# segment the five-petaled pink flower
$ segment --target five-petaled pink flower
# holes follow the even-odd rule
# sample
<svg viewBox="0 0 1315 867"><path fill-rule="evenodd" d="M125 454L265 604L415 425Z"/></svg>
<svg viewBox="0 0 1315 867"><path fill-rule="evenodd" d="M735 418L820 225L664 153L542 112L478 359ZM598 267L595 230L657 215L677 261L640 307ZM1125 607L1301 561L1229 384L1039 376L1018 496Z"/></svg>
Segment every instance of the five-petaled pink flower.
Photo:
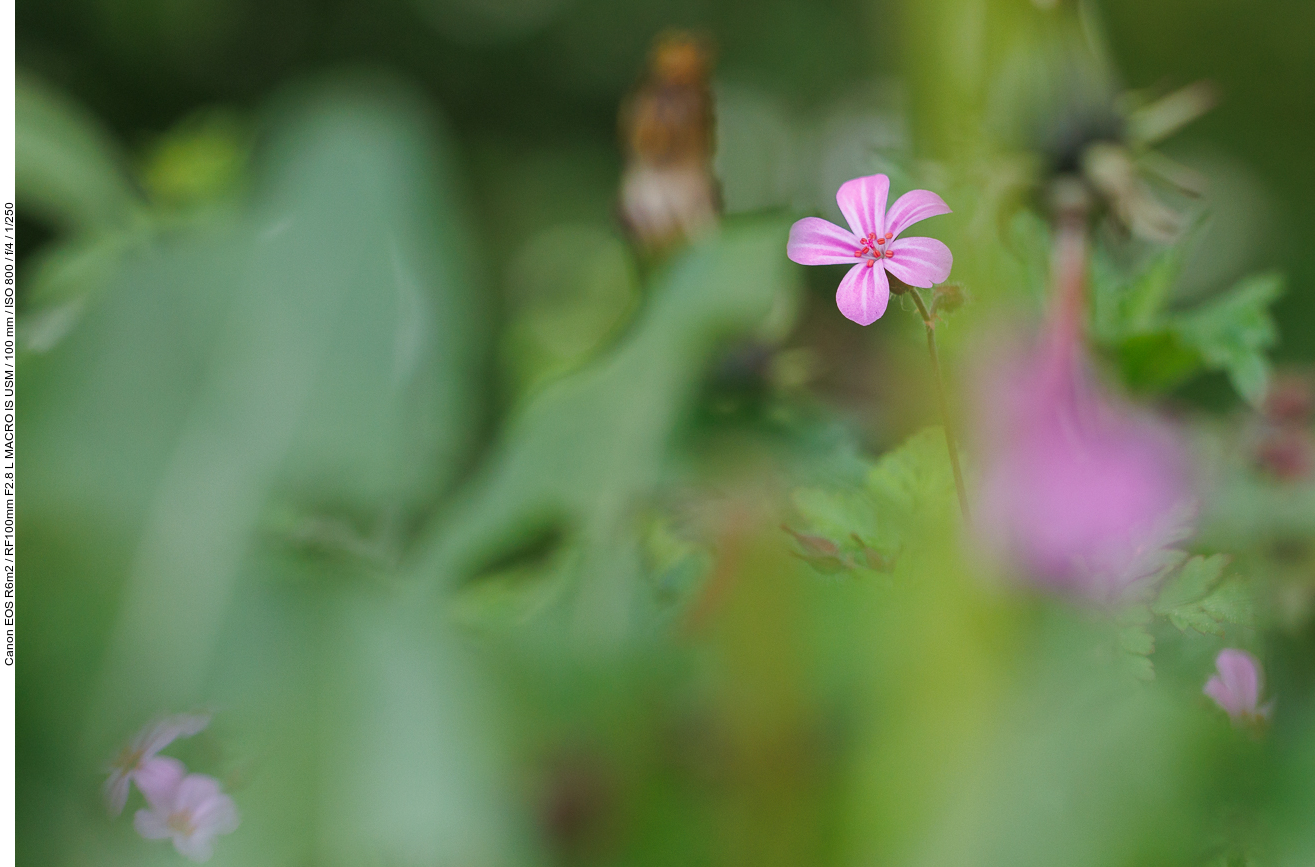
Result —
<svg viewBox="0 0 1315 867"><path fill-rule="evenodd" d="M197 734L209 724L210 716L203 714L183 714L156 720L144 727L121 752L109 767L110 774L104 786L104 791L107 807L112 816L120 815L125 805L131 781L137 780L140 789L142 772L151 764L158 752L180 737L187 737Z"/></svg>
<svg viewBox="0 0 1315 867"><path fill-rule="evenodd" d="M139 809L134 816L134 826L141 836L148 839L171 839L178 853L195 861L207 861L213 853L213 840L216 836L233 832L239 825L239 814L231 798L224 794L218 781L211 777L199 774L188 775L182 763L171 759L158 759L151 782L142 788L150 809Z"/></svg>
<svg viewBox="0 0 1315 867"><path fill-rule="evenodd" d="M1228 648L1219 652L1216 661L1217 673L1208 680L1203 691L1228 713L1234 723L1253 723L1268 719L1274 703L1258 706L1263 680L1263 673L1259 662L1252 655L1240 650Z"/></svg>
<svg viewBox="0 0 1315 867"><path fill-rule="evenodd" d="M837 291L837 306L846 317L865 326L880 318L886 310L890 293L887 271L910 286L928 288L947 279L954 259L948 247L938 240L924 237L900 238L900 234L913 223L952 211L937 194L924 190L913 190L899 197L887 212L889 179L884 173L850 180L841 186L836 200L849 226L849 231L820 218L811 217L797 221L791 228L786 254L792 261L806 265L857 263L842 280Z"/></svg>

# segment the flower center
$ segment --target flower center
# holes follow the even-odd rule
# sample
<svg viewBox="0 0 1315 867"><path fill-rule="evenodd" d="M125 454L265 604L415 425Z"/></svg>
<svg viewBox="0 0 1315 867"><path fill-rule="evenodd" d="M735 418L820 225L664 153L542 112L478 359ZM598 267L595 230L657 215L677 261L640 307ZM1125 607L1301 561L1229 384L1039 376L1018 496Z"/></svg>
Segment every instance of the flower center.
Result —
<svg viewBox="0 0 1315 867"><path fill-rule="evenodd" d="M853 252L856 258L866 259L866 266L871 269L877 260L884 258L888 259L893 258L893 253L888 246L893 236L894 232L888 232L883 236L879 236L874 232L869 232L867 236L861 239L861 247Z"/></svg>
<svg viewBox="0 0 1315 867"><path fill-rule="evenodd" d="M127 771L131 771L140 761L144 753L144 749L135 749L126 746L114 762L114 767Z"/></svg>
<svg viewBox="0 0 1315 867"><path fill-rule="evenodd" d="M192 817L189 811L185 810L171 812L167 820L167 825L170 831L181 836L191 836L195 831L195 827L192 821Z"/></svg>

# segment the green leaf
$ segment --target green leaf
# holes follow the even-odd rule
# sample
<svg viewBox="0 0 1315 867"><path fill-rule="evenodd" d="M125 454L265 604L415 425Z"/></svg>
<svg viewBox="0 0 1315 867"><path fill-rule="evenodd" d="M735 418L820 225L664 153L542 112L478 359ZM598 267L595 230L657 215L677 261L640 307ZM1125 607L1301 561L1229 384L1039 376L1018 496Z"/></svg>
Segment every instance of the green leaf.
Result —
<svg viewBox="0 0 1315 867"><path fill-rule="evenodd" d="M638 529L630 516L655 493L675 434L685 420L718 349L728 340L754 333L793 292L797 273L779 252L787 227L773 219L726 224L718 237L690 248L657 277L647 304L621 343L581 368L536 390L512 416L482 469L433 524L416 565L417 575L459 586L515 553L531 535L554 529L579 554L571 562L577 578L573 602L579 610L578 624L609 642L628 634L644 604L636 589L643 558Z"/></svg>
<svg viewBox="0 0 1315 867"><path fill-rule="evenodd" d="M1158 330L1161 317L1181 268L1181 254L1177 248L1170 248L1155 257L1130 279L1101 250L1092 256L1092 324L1094 335L1104 344L1117 345L1134 336Z"/></svg>
<svg viewBox="0 0 1315 867"><path fill-rule="evenodd" d="M1177 333L1170 329L1131 335L1115 345L1114 352L1123 382L1132 390L1144 392L1163 392L1180 384L1202 369L1202 358L1198 351L1184 343Z"/></svg>
<svg viewBox="0 0 1315 867"><path fill-rule="evenodd" d="M131 222L142 203L127 172L125 158L100 124L78 105L25 72L17 80L15 92L15 179L19 204L65 231L94 233L118 231Z"/></svg>
<svg viewBox="0 0 1315 867"><path fill-rule="evenodd" d="M1227 555L1217 554L1209 557L1196 556L1189 559L1173 578L1166 583L1153 607L1154 613L1167 617L1173 625L1183 632L1191 629L1204 634L1224 635L1223 623L1248 624L1254 617L1253 604L1249 590L1242 582L1235 580L1220 581L1230 560Z"/></svg>
<svg viewBox="0 0 1315 867"><path fill-rule="evenodd" d="M1165 307L1174 283L1181 269L1181 254L1178 248L1170 248L1155 258L1137 277L1128 288L1121 299L1121 313L1127 332L1138 333L1151 329Z"/></svg>
<svg viewBox="0 0 1315 867"><path fill-rule="evenodd" d="M1209 368L1224 371L1240 395L1254 405L1262 400L1268 385L1269 365L1264 353L1276 342L1278 333L1268 309L1282 295L1284 283L1281 275L1271 273L1248 277L1224 294L1197 308L1172 318L1171 325L1184 343L1198 351Z"/></svg>
<svg viewBox="0 0 1315 867"><path fill-rule="evenodd" d="M421 99L381 87L336 87L284 102L263 151L254 204L183 228L109 269L107 288L54 350L20 359L25 392L23 475L33 483L20 515L29 534L27 614L33 676L64 685L23 702L24 727L58 732L65 751L57 762L36 758L27 779L57 779L72 800L51 810L78 823L87 787L80 781L119 740L162 711L216 703L225 721L257 734L280 729L245 803L286 804L325 783L316 753L326 732L315 719L325 697L323 655L308 649L322 640L349 657L351 685L374 688L381 705L357 705L345 752L395 768L418 743L424 748L411 776L427 818L447 810L450 829L466 820L449 802L464 795L423 776L454 765L426 759L436 750L459 752L438 730L460 703L429 675L439 660L428 623L398 625L414 609L392 598L343 600L343 621L307 626L325 593L330 572L325 563L296 550L268 515L343 516L347 531L404 527L431 504L458 470L479 428L484 324L464 259L470 247L450 181L451 167ZM248 813L229 846L292 862L306 860L322 829L283 824L278 809ZM70 861L140 863L142 855L109 856L118 827L103 821L67 829ZM502 861L425 838L427 860ZM397 817L372 815L338 828L343 837L366 838ZM274 713L245 713L237 704L256 689L273 701ZM384 659L400 663L386 683L376 671ZM312 799L289 809L300 816L328 802ZM420 712L400 729L386 714ZM349 574L354 592L368 583L359 567ZM405 858L401 851L374 851L387 862ZM334 822L355 809L344 797ZM375 806L406 809L393 800Z"/></svg>
<svg viewBox="0 0 1315 867"><path fill-rule="evenodd" d="M876 545L880 539L876 505L868 492L860 489L826 488L806 488L795 491L792 496L792 502L797 512L802 516L809 530L829 539L838 549L853 533Z"/></svg>
<svg viewBox="0 0 1315 867"><path fill-rule="evenodd" d="M895 520L953 506L956 494L943 429L934 425L914 434L899 447L883 455L869 473L868 486L875 496L882 512Z"/></svg>
<svg viewBox="0 0 1315 867"><path fill-rule="evenodd" d="M1155 645L1153 636L1142 625L1133 625L1125 627L1119 631L1118 636L1119 647L1125 653L1143 656L1148 656L1154 651Z"/></svg>

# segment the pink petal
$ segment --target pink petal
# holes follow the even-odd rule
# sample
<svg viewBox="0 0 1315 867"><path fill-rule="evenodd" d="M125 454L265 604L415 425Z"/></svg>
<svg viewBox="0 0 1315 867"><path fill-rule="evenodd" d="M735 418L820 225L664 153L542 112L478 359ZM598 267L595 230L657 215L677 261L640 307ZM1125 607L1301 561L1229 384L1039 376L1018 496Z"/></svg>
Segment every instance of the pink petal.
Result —
<svg viewBox="0 0 1315 867"><path fill-rule="evenodd" d="M231 798L226 795L220 794L210 798L198 807L192 814L193 822L199 833L204 833L211 836L230 833L236 830L239 824L239 814Z"/></svg>
<svg viewBox="0 0 1315 867"><path fill-rule="evenodd" d="M846 181L837 191L837 202L851 229L855 235L865 237L870 233L883 234L885 222L885 209L889 188L889 178L882 173Z"/></svg>
<svg viewBox="0 0 1315 867"><path fill-rule="evenodd" d="M1232 717L1238 716L1243 710L1239 703L1219 676L1215 675L1208 680L1203 690L1204 694L1211 698Z"/></svg>
<svg viewBox="0 0 1315 867"><path fill-rule="evenodd" d="M157 721L148 726L138 738L144 757L149 758L180 737L189 737L198 733L208 725L211 717L207 714L181 714Z"/></svg>
<svg viewBox="0 0 1315 867"><path fill-rule="evenodd" d="M133 779L149 804L154 808L167 811L176 803L179 786L187 774L186 769L182 762L174 758L157 756L143 762L132 774Z"/></svg>
<svg viewBox="0 0 1315 867"><path fill-rule="evenodd" d="M1241 711L1252 713L1256 712L1259 696L1259 664L1251 655L1237 649L1223 649L1217 657L1216 664L1221 678Z"/></svg>
<svg viewBox="0 0 1315 867"><path fill-rule="evenodd" d="M946 204L937 194L924 190L913 190L899 197L891 207L885 218L885 231L897 237L908 227L914 223L933 216L951 213L951 209Z"/></svg>
<svg viewBox="0 0 1315 867"><path fill-rule="evenodd" d="M144 839L162 839L172 836L172 832L168 826L167 812L144 809L139 809L134 816L134 828Z"/></svg>
<svg viewBox="0 0 1315 867"><path fill-rule="evenodd" d="M889 299L889 284L887 276L880 264L870 267L861 263L850 269L838 287L836 299L839 309L847 318L865 327L884 315Z"/></svg>
<svg viewBox="0 0 1315 867"><path fill-rule="evenodd" d="M174 803L174 810L185 810L191 813L195 813L209 800L217 796L223 797L220 783L215 778L200 774L192 774L185 777L177 787Z"/></svg>
<svg viewBox="0 0 1315 867"><path fill-rule="evenodd" d="M121 769L116 769L111 772L104 786L104 792L107 808L112 817L116 817L122 813L129 794L130 780L128 773Z"/></svg>
<svg viewBox="0 0 1315 867"><path fill-rule="evenodd" d="M200 862L208 861L213 856L213 848L212 841L210 836L198 833L187 837L180 835L176 835L173 842L178 853L193 861Z"/></svg>
<svg viewBox="0 0 1315 867"><path fill-rule="evenodd" d="M854 253L861 244L851 233L827 221L814 217L800 219L791 227L787 248L787 256L794 262L805 265L842 264L855 261Z"/></svg>
<svg viewBox="0 0 1315 867"><path fill-rule="evenodd" d="M954 260L948 247L938 240L924 237L915 237L898 240L891 244L889 254L883 263L890 273L911 286L927 288L947 280Z"/></svg>

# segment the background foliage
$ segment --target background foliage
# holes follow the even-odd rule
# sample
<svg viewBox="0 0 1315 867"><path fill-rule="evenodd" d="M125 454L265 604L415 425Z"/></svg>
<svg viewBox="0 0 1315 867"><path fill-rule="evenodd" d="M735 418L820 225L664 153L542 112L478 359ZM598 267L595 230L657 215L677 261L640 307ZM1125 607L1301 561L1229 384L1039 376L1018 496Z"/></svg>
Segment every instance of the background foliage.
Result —
<svg viewBox="0 0 1315 867"><path fill-rule="evenodd" d="M19 682L19 855L21 864L172 864L179 856L103 815L101 766L153 715L207 707L214 724L170 751L224 783L243 814L240 830L218 840L214 864L1306 864L1315 854L1315 507L1309 413L1275 410L1276 382L1310 396L1315 171L1307 157L1315 109L1299 88L1315 71L1311 7L1293 0L1260 3L804 2L537 0L59 0L19 3L18 173L20 226L22 607ZM1050 231L1036 190L1010 194L1016 155L1045 175L1063 156L1025 117L1102 118L1204 77L1214 82L1221 104L1159 149L1209 182L1200 200L1156 190L1189 218L1173 243L1148 243L1101 223L1091 266L1090 338L1106 385L1175 420L1197 465L1201 512L1159 552L1160 587L1144 604L1105 612L1033 590L981 556L959 523L916 318L898 304L866 330L834 310L835 268L798 269L784 258L789 221L810 212L838 220L833 191L845 179L882 170L898 189L934 188L956 211L925 225L951 246L969 303L939 326L959 418L971 418L976 346L1003 319L1022 332L1040 322L1048 290ZM717 236L660 257L638 253L617 222L617 107L642 76L653 37L670 27L697 29L716 47L717 171L726 215ZM1238 730L1199 692L1221 646L1246 647L1264 660L1277 712L1263 735ZM1111 90L1051 87L1079 31L1112 66Z"/></svg>

